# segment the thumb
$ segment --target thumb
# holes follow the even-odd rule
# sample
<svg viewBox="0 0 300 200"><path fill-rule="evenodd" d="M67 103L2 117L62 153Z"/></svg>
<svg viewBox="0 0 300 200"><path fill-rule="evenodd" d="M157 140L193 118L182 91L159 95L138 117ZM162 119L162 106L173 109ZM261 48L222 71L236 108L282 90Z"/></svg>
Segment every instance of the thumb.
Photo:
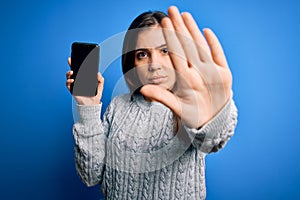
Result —
<svg viewBox="0 0 300 200"><path fill-rule="evenodd" d="M161 87L154 85L146 85L142 87L140 91L144 96L150 99L161 103L170 108L177 116L181 116L181 108L180 103L177 96L174 95L174 94L167 90Z"/></svg>

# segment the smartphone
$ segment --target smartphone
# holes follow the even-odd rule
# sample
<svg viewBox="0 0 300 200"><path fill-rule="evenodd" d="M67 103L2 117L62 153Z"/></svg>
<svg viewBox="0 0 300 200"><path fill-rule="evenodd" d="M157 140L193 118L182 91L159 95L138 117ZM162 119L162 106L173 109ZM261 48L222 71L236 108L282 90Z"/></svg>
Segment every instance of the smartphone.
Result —
<svg viewBox="0 0 300 200"><path fill-rule="evenodd" d="M70 91L72 95L79 96L93 96L97 95L97 90L98 84L97 75L99 66L100 48L98 44L94 43L73 42L71 49L71 70L73 71L73 75L70 77L75 80L71 85Z"/></svg>

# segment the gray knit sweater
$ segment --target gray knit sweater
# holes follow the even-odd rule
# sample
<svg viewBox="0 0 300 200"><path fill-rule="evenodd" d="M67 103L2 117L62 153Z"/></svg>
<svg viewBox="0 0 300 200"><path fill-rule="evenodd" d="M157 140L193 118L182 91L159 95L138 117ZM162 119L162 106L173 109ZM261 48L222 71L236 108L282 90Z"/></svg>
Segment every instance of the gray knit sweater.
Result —
<svg viewBox="0 0 300 200"><path fill-rule="evenodd" d="M113 99L103 116L103 120L100 119L101 105L93 106L78 106L79 120L73 127L73 133L75 140L75 160L77 172L84 183L89 187L100 183L106 199L122 200L130 200L135 199L139 200L162 199L168 200L179 199L194 200L205 199L206 195L205 176L205 157L208 153L217 151L222 148L233 134L237 121L237 110L232 98L224 107L211 121L198 130L188 128L184 124L178 128L176 118L171 110L162 104L155 102L146 102L141 95L134 95L132 100L128 95L121 95Z"/></svg>

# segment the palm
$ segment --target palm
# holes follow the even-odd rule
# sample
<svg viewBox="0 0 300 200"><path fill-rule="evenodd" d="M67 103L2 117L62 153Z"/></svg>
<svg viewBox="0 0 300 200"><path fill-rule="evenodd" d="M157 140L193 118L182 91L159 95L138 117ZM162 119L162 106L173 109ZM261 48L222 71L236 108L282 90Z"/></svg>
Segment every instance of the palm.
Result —
<svg viewBox="0 0 300 200"><path fill-rule="evenodd" d="M172 95L176 98L178 103L174 104L177 108L172 109L175 111L180 111L179 116L191 127L199 127L208 121L223 107L227 100L230 95L231 87L231 72L227 69L223 69L218 66L214 66L213 63L209 63L202 66L211 69L206 75L201 74L197 69L193 68L189 68L187 73L183 75L179 75L177 81L178 85L176 89ZM171 100L167 98L169 102Z"/></svg>

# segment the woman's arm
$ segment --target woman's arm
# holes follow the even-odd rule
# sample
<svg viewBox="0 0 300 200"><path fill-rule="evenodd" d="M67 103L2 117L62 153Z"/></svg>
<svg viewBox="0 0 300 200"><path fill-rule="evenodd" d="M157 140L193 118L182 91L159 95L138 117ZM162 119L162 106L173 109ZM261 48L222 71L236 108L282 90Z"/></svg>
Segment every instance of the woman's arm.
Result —
<svg viewBox="0 0 300 200"><path fill-rule="evenodd" d="M78 122L74 124L73 129L73 134L75 142L75 159L76 169L78 174L83 182L88 186L92 186L102 182L102 178L103 171L105 160L105 146L106 140L105 129L100 119L101 105L97 105L93 106L78 106L78 112L80 118Z"/></svg>
<svg viewBox="0 0 300 200"><path fill-rule="evenodd" d="M76 169L78 174L83 182L88 186L92 186L97 184L101 184L105 168L106 160L106 143L110 128L111 124L112 112L112 102L106 110L103 116L102 122L100 118L101 108L102 104L98 105L90 106L82 106L78 105L79 121L73 125L73 132L75 143L75 157Z"/></svg>
<svg viewBox="0 0 300 200"><path fill-rule="evenodd" d="M106 113L108 113L109 109L105 112L103 122L100 120L100 116L102 104L100 102L102 95L104 83L104 79L100 73L98 73L98 84L97 95L92 97L78 96L73 96L77 102L78 106L77 106L79 117L79 121L74 124L73 129L73 133L75 141L75 157L76 169L78 174L84 183L88 186L92 186L102 182L102 179L105 161L105 150L106 140L109 130L110 124ZM68 71L66 75L67 78L66 85L69 91L72 83L74 82L74 79L71 79L72 71ZM68 63L71 67L71 59L69 58Z"/></svg>

